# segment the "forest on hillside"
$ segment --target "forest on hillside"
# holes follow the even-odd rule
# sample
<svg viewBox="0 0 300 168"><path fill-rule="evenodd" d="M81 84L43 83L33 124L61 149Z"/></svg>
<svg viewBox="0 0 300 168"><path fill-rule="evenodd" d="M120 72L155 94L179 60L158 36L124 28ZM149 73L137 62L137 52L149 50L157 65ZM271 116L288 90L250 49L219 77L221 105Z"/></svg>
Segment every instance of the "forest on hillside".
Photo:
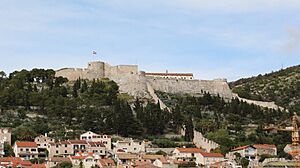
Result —
<svg viewBox="0 0 300 168"><path fill-rule="evenodd" d="M156 91L160 98L167 106L171 107L176 119L175 122L183 122L183 118L191 118L195 129L203 133L208 138L220 144L221 148L217 151L224 153L228 152L231 149L238 146L256 144L277 144L280 152L280 156L286 156L286 154L282 151L286 144L290 143L291 139L290 133L280 132L277 134L268 134L262 129L270 124L279 124L286 120L289 121L290 117L293 114L284 111L264 108L234 99L230 101L226 101L222 98L218 96L213 96L208 93L204 93L203 96L197 96L197 97L186 94L173 94Z"/></svg>
<svg viewBox="0 0 300 168"><path fill-rule="evenodd" d="M291 111L298 112L296 113L300 114L300 65L295 66L280 70L276 72L269 73L264 75L259 75L255 77L248 78L244 78L230 83L230 87L232 88L233 92L237 93L241 97L255 100L268 101L273 101L277 104Z"/></svg>

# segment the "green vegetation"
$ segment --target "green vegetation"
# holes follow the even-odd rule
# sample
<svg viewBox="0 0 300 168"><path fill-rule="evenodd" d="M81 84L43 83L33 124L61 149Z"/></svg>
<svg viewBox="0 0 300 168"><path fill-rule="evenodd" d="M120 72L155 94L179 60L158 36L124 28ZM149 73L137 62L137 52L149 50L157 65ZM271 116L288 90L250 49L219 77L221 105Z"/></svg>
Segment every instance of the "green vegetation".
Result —
<svg viewBox="0 0 300 168"><path fill-rule="evenodd" d="M110 134L116 134L125 136L158 135L163 134L170 122L170 113L163 112L158 105L150 103L146 106L143 106L144 102L136 101L135 113L133 113L132 107L129 101L132 102L132 98L125 94L119 94L118 85L111 80L105 79L90 81L79 79L73 82L69 82L66 78L60 77L55 77L55 72L52 70L34 69L30 71L25 70L12 72L8 77L2 71L0 74L0 127L9 127L13 128L13 140L32 140L35 136L49 132L52 137L60 139L69 139L77 137L81 133L88 130Z"/></svg>
<svg viewBox="0 0 300 168"><path fill-rule="evenodd" d="M300 65L292 67L289 68L263 75L259 75L255 77L247 78L238 80L234 82L230 83L231 89L241 97L256 100L270 101L274 101L278 105L295 112L300 113Z"/></svg>
<svg viewBox="0 0 300 168"><path fill-rule="evenodd" d="M226 101L218 96L213 96L208 93L205 93L201 96L196 97L188 95L163 93L164 92L157 92L162 101L166 102L169 107L173 108L173 115L177 116L176 120L179 124L183 121L191 121L186 123L193 124L195 129L203 133L205 136L221 145L220 149L215 150L224 153L228 152L231 148L243 145L248 145L256 143L272 143L277 144L280 152L286 144L290 142L290 137L289 133L281 133L270 135L264 132L262 128L266 125L271 124L277 124L290 118L290 114L289 113L277 110L262 108L252 104L248 104L237 99L233 99L230 101ZM181 124L172 127L175 128ZM173 122L175 125L177 122Z"/></svg>

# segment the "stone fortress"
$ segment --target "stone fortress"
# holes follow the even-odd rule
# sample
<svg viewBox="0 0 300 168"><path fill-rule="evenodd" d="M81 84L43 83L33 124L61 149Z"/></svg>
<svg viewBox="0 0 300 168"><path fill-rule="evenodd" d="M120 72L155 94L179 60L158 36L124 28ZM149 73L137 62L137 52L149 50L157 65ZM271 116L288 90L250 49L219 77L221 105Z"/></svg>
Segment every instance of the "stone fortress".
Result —
<svg viewBox="0 0 300 168"><path fill-rule="evenodd" d="M202 94L204 92L208 92L213 95L218 95L227 100L237 97L235 98L264 107L271 108L280 108L273 102L265 102L249 100L240 98L232 92L226 80L225 79L207 80L195 80L193 74L189 73L152 73L141 71L140 72L137 65L124 65L112 66L104 62L97 61L88 63L88 67L84 69L78 68L64 68L56 71L56 76L60 76L68 78L71 82L79 78L92 80L102 78L108 78L116 82L119 86L121 93L127 93L135 97L146 98L152 99L156 103L159 101L161 108L168 108L158 97L155 92L155 90L164 92L175 93ZM207 151L218 147L220 145L204 137L201 132L194 130L194 139L193 141L197 147L201 147Z"/></svg>
<svg viewBox="0 0 300 168"><path fill-rule="evenodd" d="M112 66L107 63L101 61L89 62L87 68L66 68L60 69L56 71L56 76L60 76L68 78L71 82L79 78L92 80L102 78L108 78L114 81L119 85L121 93L127 93L135 97L146 98L152 99L156 102L160 102L163 109L166 106L159 99L155 93L155 90L164 92L175 93L201 94L204 92L208 92L213 95L218 95L222 97L227 100L229 100L236 97L244 101L258 105L263 107L274 108L280 108L272 102L265 102L249 100L240 98L235 94L231 90L226 80L225 79L205 80L200 80L194 79L193 73L152 73L141 71L139 71L138 65L122 65Z"/></svg>

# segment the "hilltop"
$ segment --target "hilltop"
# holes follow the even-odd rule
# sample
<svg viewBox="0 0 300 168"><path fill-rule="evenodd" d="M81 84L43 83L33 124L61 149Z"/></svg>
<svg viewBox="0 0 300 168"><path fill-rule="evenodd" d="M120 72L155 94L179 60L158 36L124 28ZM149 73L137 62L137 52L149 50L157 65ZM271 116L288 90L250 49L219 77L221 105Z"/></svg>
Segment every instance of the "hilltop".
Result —
<svg viewBox="0 0 300 168"><path fill-rule="evenodd" d="M231 87L233 92L238 94L241 97L254 100L267 101L274 101L276 104L281 106L292 111L299 112L300 110L300 65L283 69L278 71L256 76L255 77L245 78L229 83L230 87Z"/></svg>

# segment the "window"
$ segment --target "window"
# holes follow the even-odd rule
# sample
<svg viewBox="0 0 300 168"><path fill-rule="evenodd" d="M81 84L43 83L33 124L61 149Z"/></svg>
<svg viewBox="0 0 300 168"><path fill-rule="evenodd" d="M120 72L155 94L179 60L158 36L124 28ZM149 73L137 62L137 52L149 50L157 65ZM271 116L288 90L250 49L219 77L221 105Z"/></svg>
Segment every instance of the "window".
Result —
<svg viewBox="0 0 300 168"><path fill-rule="evenodd" d="M29 149L26 149L26 151L29 151Z"/></svg>
<svg viewBox="0 0 300 168"><path fill-rule="evenodd" d="M101 151L100 149L100 153L103 153L102 149Z"/></svg>
<svg viewBox="0 0 300 168"><path fill-rule="evenodd" d="M139 145L142 145L142 142L139 142Z"/></svg>
<svg viewBox="0 0 300 168"><path fill-rule="evenodd" d="M65 152L66 153L68 153L66 149Z"/></svg>
<svg viewBox="0 0 300 168"><path fill-rule="evenodd" d="M56 152L57 155L59 153L57 149Z"/></svg>
<svg viewBox="0 0 300 168"><path fill-rule="evenodd" d="M65 147L67 147L67 144L65 144Z"/></svg>
<svg viewBox="0 0 300 168"><path fill-rule="evenodd" d="M31 149L31 151L36 151L36 149Z"/></svg>
<svg viewBox="0 0 300 168"><path fill-rule="evenodd" d="M58 146L60 145L56 145L56 148L60 147Z"/></svg>
<svg viewBox="0 0 300 168"><path fill-rule="evenodd" d="M21 148L20 151L23 151L23 148Z"/></svg>
<svg viewBox="0 0 300 168"><path fill-rule="evenodd" d="M134 148L134 150L137 150L137 148Z"/></svg>

